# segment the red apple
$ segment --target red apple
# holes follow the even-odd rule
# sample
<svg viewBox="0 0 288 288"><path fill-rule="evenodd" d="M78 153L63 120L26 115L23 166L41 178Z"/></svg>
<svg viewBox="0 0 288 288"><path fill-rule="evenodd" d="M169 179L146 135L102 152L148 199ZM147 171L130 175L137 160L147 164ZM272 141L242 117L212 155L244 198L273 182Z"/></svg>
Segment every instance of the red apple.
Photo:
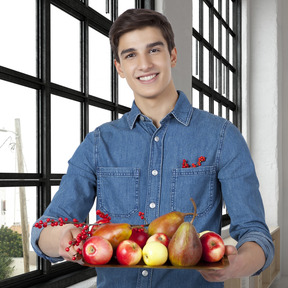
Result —
<svg viewBox="0 0 288 288"><path fill-rule="evenodd" d="M163 244L164 244L167 248L170 240L166 234L162 233L157 233L152 235L148 238L147 243L149 243L155 241L159 242Z"/></svg>
<svg viewBox="0 0 288 288"><path fill-rule="evenodd" d="M200 237L200 239L202 246L202 259L207 262L215 262L219 261L223 258L225 251L225 245L223 240L221 236L218 234L214 232L211 231L204 234Z"/></svg>
<svg viewBox="0 0 288 288"><path fill-rule="evenodd" d="M89 264L96 265L102 265L108 263L112 257L113 253L113 249L111 243L107 240L102 237L98 236L91 236L93 237L87 239L84 244L83 247L82 252L84 260Z"/></svg>
<svg viewBox="0 0 288 288"><path fill-rule="evenodd" d="M131 240L128 239L121 242L120 243L117 247L116 252L116 257L118 262L122 265L129 265L129 266L138 264L142 258L142 250L140 246L135 242Z"/></svg>
<svg viewBox="0 0 288 288"><path fill-rule="evenodd" d="M146 242L149 237L149 235L145 229L143 228L138 228L134 227L132 230L132 233L129 239L135 242L142 248L145 246Z"/></svg>

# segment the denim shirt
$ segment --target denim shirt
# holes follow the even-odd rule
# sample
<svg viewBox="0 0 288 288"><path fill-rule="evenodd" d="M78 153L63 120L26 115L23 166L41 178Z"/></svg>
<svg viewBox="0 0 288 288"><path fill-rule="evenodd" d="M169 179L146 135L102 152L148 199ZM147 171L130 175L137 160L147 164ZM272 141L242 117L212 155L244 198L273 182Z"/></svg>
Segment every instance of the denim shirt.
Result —
<svg viewBox="0 0 288 288"><path fill-rule="evenodd" d="M160 216L171 211L194 212L190 197L195 200L197 207L197 216L193 224L198 232L212 230L221 233L221 218L223 201L225 201L231 220L230 235L238 241L238 248L246 241L253 241L259 244L264 251L266 258L264 269L271 263L274 255L274 246L268 229L265 223L265 215L253 162L244 139L237 128L227 120L192 107L183 92L178 91L179 97L173 111L163 118L160 127L156 128L151 120L142 114L134 102L130 112L126 113L121 119L104 124L88 135L78 148L69 162L67 173L62 179L60 187L41 219L49 217L56 218L61 217L76 218L81 222L86 218L96 198L97 208L111 216L113 222L136 224L144 224L138 215L139 211L144 212L148 223ZM208 283L197 270L187 269L97 268L97 288L126 287L157 288L178 287L224 287L223 283ZM43 254L37 243L41 230L32 227L32 245L38 255L53 262L61 260L63 258L51 258ZM204 156L207 160L197 167L182 168L183 158L189 165L196 164L200 156ZM190 221L191 217L187 216L184 221Z"/></svg>

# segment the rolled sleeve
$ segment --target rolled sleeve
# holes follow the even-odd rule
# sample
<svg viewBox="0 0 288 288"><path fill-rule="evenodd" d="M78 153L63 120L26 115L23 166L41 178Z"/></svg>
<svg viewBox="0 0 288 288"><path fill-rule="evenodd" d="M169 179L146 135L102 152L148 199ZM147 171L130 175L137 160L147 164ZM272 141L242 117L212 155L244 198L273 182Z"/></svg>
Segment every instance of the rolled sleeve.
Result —
<svg viewBox="0 0 288 288"><path fill-rule="evenodd" d="M236 246L238 250L245 242L254 242L258 244L262 249L263 250L265 255L266 261L263 267L253 275L258 275L267 268L272 263L274 256L275 249L274 246L272 239L269 234L268 236L260 232L251 232L241 237L241 238L237 244Z"/></svg>

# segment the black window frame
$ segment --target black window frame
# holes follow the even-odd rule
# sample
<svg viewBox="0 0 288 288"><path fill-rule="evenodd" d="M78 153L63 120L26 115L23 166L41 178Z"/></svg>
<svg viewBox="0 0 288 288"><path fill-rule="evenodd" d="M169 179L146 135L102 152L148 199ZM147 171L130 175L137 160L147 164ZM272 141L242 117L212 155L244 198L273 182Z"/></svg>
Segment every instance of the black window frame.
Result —
<svg viewBox="0 0 288 288"><path fill-rule="evenodd" d="M221 113L224 108L225 118L229 120L233 123L242 131L241 121L242 123L241 96L241 0L217 0L218 7L214 7L214 0L194 0L192 2L199 1L199 32L193 27L192 33L198 44L198 51L194 51L193 57L193 61L197 61L198 69L198 77L192 76L192 90L195 89L199 92L199 109L204 109L204 96L209 96L209 112L214 114L214 102L218 102L218 108ZM229 87L229 78L222 74L222 65L225 66L226 76L230 70L233 74L233 91L226 91L226 97L221 93L223 80L228 82L224 83ZM209 85L204 82L203 68L204 54L203 55L204 46L209 52ZM204 22L204 4L209 8L209 39L205 39L203 30ZM218 28L218 37L219 49L215 49L214 44L214 17L216 17L221 24ZM223 58L222 51L222 35L221 31L222 25L226 30L226 50L227 56ZM222 215L222 227L230 224L229 212ZM233 55L229 55L229 44L228 35L233 36ZM233 9L232 13L233 17L232 26L229 26L229 11L227 7L231 7L233 2ZM222 2L226 1L226 11L225 20L222 14ZM214 56L219 63L217 71L215 76ZM218 91L214 90L215 80L218 81ZM233 116L231 120L229 110L233 111ZM232 93L233 98L229 100L229 93ZM229 61L232 57L233 61Z"/></svg>
<svg viewBox="0 0 288 288"><path fill-rule="evenodd" d="M35 0L37 7L37 76L35 77L0 65L0 79L12 83L35 89L37 94L37 173L0 173L0 187L34 186L37 190L37 218L41 216L51 201L51 187L59 185L63 174L51 174L51 94L77 101L81 104L81 142L89 131L89 105L105 109L111 112L111 120L117 119L119 114L127 112L130 108L119 104L117 91L118 77L113 63L111 51L111 65L112 75L111 86L112 100L108 101L88 94L88 61L87 57L88 41L88 26L93 28L107 37L113 21L117 18L118 0L112 0L105 2L111 10L112 17L111 21L88 6L88 0ZM77 91L51 82L50 19L50 12L51 4L79 20L81 24L81 90ZM66 287L85 280L96 275L95 269L68 262L53 265L47 260L37 257L38 270L29 272L0 281L0 287L50 287L54 284L58 287ZM135 0L135 8L143 8L154 9L154 0Z"/></svg>

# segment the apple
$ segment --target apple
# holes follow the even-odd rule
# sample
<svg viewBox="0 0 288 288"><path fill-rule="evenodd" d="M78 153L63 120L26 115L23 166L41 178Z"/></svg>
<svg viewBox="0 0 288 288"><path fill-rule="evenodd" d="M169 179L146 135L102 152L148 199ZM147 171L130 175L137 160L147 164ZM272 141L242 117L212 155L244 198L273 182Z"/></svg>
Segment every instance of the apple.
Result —
<svg viewBox="0 0 288 288"><path fill-rule="evenodd" d="M147 232L144 228L138 228L134 227L132 230L132 233L129 239L135 242L142 248L143 248L146 243L147 239L149 238L149 234Z"/></svg>
<svg viewBox="0 0 288 288"><path fill-rule="evenodd" d="M223 258L225 251L225 245L223 240L221 236L218 234L214 232L210 231L203 234L200 238L200 239L202 246L202 259L207 262L215 262L219 261Z"/></svg>
<svg viewBox="0 0 288 288"><path fill-rule="evenodd" d="M167 247L168 247L168 245L170 241L170 240L166 234L162 233L158 233L154 234L148 238L147 243L155 241L157 241L163 244Z"/></svg>
<svg viewBox="0 0 288 288"><path fill-rule="evenodd" d="M146 244L143 248L143 260L146 265L151 266L158 266L162 265L167 261L168 257L168 250L166 246L160 242L158 241L153 241L151 242Z"/></svg>
<svg viewBox="0 0 288 288"><path fill-rule="evenodd" d="M108 263L112 257L113 253L113 249L111 243L107 240L102 237L98 236L93 236L89 238L84 242L82 252L84 260L89 264L96 265L102 265Z"/></svg>
<svg viewBox="0 0 288 288"><path fill-rule="evenodd" d="M135 242L131 240L127 239L129 240L124 240L117 246L116 253L116 257L118 262L122 265L129 265L129 266L138 264L142 258L142 250L140 246Z"/></svg>

